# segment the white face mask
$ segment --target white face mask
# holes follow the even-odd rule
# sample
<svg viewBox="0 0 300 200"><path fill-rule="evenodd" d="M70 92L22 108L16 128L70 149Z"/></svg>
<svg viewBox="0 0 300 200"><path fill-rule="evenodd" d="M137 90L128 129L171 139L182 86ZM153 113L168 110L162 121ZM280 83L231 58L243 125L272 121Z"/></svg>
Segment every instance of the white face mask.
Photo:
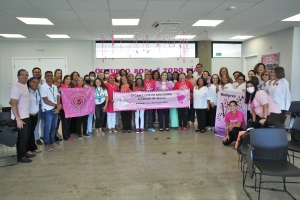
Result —
<svg viewBox="0 0 300 200"><path fill-rule="evenodd" d="M117 78L118 82L121 78L121 76L120 76L118 77Z"/></svg>
<svg viewBox="0 0 300 200"><path fill-rule="evenodd" d="M105 75L106 80L109 76L109 74L105 74Z"/></svg>
<svg viewBox="0 0 300 200"><path fill-rule="evenodd" d="M95 80L95 77L90 76L90 80Z"/></svg>
<svg viewBox="0 0 300 200"><path fill-rule="evenodd" d="M175 83L178 81L176 80L172 81Z"/></svg>
<svg viewBox="0 0 300 200"><path fill-rule="evenodd" d="M137 76L136 79L138 78L142 78L139 76Z"/></svg>
<svg viewBox="0 0 300 200"><path fill-rule="evenodd" d="M255 91L254 87L248 87L247 90L247 92L251 94Z"/></svg>

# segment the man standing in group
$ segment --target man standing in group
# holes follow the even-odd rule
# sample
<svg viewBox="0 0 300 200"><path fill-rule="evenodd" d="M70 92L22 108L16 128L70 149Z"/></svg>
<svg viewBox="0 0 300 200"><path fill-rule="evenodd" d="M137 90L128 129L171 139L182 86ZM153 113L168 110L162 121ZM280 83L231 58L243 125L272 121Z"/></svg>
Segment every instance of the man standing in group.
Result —
<svg viewBox="0 0 300 200"><path fill-rule="evenodd" d="M35 128L34 135L35 133L35 138L37 145L41 145L43 144L40 139L39 128L40 123L41 125L41 139L43 139L43 133L44 125L44 121L42 119L41 114L42 116L41 109L41 101L40 103L40 109L38 113L38 120L37 124ZM37 77L39 80L39 89L41 85L45 83L45 81L42 77L42 72L40 68L36 67L34 68L33 68L32 72L33 76Z"/></svg>
<svg viewBox="0 0 300 200"><path fill-rule="evenodd" d="M40 87L40 91L42 99L42 116L45 124L44 127L44 141L45 149L49 152L53 150L52 147L61 147L61 145L57 143L55 143L55 137L57 125L58 117L59 110L61 109L60 99L57 87L56 86L52 84L53 78L53 74L50 70L45 72L46 83L45 83Z"/></svg>
<svg viewBox="0 0 300 200"><path fill-rule="evenodd" d="M29 91L26 84L28 77L28 73L25 69L20 69L18 72L17 76L18 78L18 82L13 85L10 92L11 92L10 97L10 102L12 111L11 114L11 118L16 121L18 135L17 146L17 154L18 160L19 162L28 163L32 162L33 161L27 158L33 157L36 155L32 154L27 154L26 151L26 145L30 129L30 119L29 115L30 105L30 96Z"/></svg>
<svg viewBox="0 0 300 200"><path fill-rule="evenodd" d="M193 79L194 77L197 82L198 79L199 78L202 76L203 70L203 65L200 63L199 62L196 66L196 71L193 75Z"/></svg>

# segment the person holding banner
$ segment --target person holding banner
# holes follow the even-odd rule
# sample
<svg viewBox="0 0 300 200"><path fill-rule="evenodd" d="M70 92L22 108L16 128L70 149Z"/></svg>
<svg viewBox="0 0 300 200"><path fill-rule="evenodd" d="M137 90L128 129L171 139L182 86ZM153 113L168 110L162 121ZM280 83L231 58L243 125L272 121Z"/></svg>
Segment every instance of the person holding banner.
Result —
<svg viewBox="0 0 300 200"><path fill-rule="evenodd" d="M208 112L210 109L210 94L208 89L206 80L202 77L199 77L196 83L198 85L194 87L193 94L194 108L196 112L197 115L198 129L194 131L198 132L201 131L201 133L204 133L206 130L207 110Z"/></svg>
<svg viewBox="0 0 300 200"><path fill-rule="evenodd" d="M217 103L218 95L220 80L219 76L217 74L213 74L211 78L211 84L209 88L210 94L210 113L210 118L211 116L210 122L210 126L211 126L213 131L214 131L216 114L217 108Z"/></svg>
<svg viewBox="0 0 300 200"><path fill-rule="evenodd" d="M116 74L112 73L114 74L110 74L108 78L108 82L106 84L108 95L108 102L106 110L107 114L107 121L109 132L109 133L116 132L118 131L115 129L116 121L116 113L113 108L113 104L114 102L113 97L113 93L118 91L118 85L119 84L115 83ZM105 127L105 124L104 125Z"/></svg>
<svg viewBox="0 0 300 200"><path fill-rule="evenodd" d="M190 97L192 96L193 92L193 88L192 84L188 81L187 82L185 73L180 73L179 76L179 82L176 82L174 86L174 90L184 90L189 89L190 91ZM182 131L187 131L187 127L188 109L190 108L178 108L178 114L179 126L178 131L184 130ZM190 102L192 102L192 98L189 99L191 99Z"/></svg>
<svg viewBox="0 0 300 200"><path fill-rule="evenodd" d="M155 80L152 80L151 78L152 74L151 74L150 70L146 70L145 73L145 77L144 82L145 90L148 91L154 91L155 85ZM154 132L156 130L153 127L153 110L147 110L148 116L147 114L148 120L148 131L150 131Z"/></svg>
<svg viewBox="0 0 300 200"><path fill-rule="evenodd" d="M238 76L242 74L241 72L237 71L236 70L233 74L234 80L235 80L232 84L235 89L238 85Z"/></svg>
<svg viewBox="0 0 300 200"><path fill-rule="evenodd" d="M240 90L244 92L246 91L246 86L245 75L241 74L239 75L238 76L237 80L238 84L236 88L238 90Z"/></svg>
<svg viewBox="0 0 300 200"><path fill-rule="evenodd" d="M136 129L136 133L139 134L139 133L144 134L144 114L145 110L136 110L135 115L135 121ZM136 86L134 88L135 93L137 91L145 91L143 79L142 81L142 78L136 78Z"/></svg>
<svg viewBox="0 0 300 200"><path fill-rule="evenodd" d="M127 133L131 133L132 126L131 128L132 111L131 110L127 110L125 111L121 111L121 115L123 127L123 132L124 134L127 130ZM119 86L119 91L122 92L129 92L133 91L133 85L131 84L126 76L122 76L120 85Z"/></svg>
<svg viewBox="0 0 300 200"><path fill-rule="evenodd" d="M252 116L252 122L254 122L258 121L259 122L261 129L262 127L266 127L265 121L266 123L267 119L271 112L274 113L281 113L281 111L277 104L273 101L273 100L266 92L262 90L258 90L258 83L253 81L248 81L247 84L247 88L245 100L245 103L250 105Z"/></svg>
<svg viewBox="0 0 300 200"><path fill-rule="evenodd" d="M62 129L63 139L66 141L72 141L73 139L70 135L70 130L71 118L66 118L63 106L63 101L61 102L62 106L62 109L60 111L60 116L62 124ZM65 75L63 79L63 84L61 84L61 88L70 88L71 79L70 75Z"/></svg>
<svg viewBox="0 0 300 200"><path fill-rule="evenodd" d="M221 76L221 82L219 86L219 90L222 89L220 90L230 89L234 89L232 85L232 80L229 76L228 74L223 74L225 75Z"/></svg>
<svg viewBox="0 0 300 200"><path fill-rule="evenodd" d="M246 126L244 122L244 117L242 112L238 110L237 109L237 102L235 101L230 101L229 106L230 111L225 115L225 121L226 125L225 132L226 130L226 135L223 139L223 144L226 146L237 140L239 132L245 130Z"/></svg>
<svg viewBox="0 0 300 200"><path fill-rule="evenodd" d="M190 121L190 125L191 129L194 129L195 116L195 112L193 104L193 102L191 102L189 110L188 121ZM190 81L193 87L196 86L196 80L197 79L193 78L193 71L192 69L188 69L187 72L187 80Z"/></svg>
<svg viewBox="0 0 300 200"><path fill-rule="evenodd" d="M168 131L169 131L169 109L159 109L158 112L159 130L162 131L163 131L163 126L165 126L165 130ZM165 91L172 90L172 83L169 81L167 81L167 72L162 72L161 76L160 77L161 80L156 82L155 87L155 91Z"/></svg>
<svg viewBox="0 0 300 200"><path fill-rule="evenodd" d="M108 95L107 88L103 81L103 80L97 78L94 83L95 93L95 105L96 123L95 121L96 134L97 136L104 135L105 135L104 132L102 132L105 114L104 113L106 110L108 102Z"/></svg>

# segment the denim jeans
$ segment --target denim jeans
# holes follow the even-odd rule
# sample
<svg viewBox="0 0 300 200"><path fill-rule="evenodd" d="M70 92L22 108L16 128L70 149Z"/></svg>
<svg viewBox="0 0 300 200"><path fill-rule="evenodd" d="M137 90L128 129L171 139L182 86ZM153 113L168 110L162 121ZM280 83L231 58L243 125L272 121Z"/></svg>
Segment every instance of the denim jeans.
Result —
<svg viewBox="0 0 300 200"><path fill-rule="evenodd" d="M94 114L89 114L88 116L87 129L87 133L92 133L93 120Z"/></svg>
<svg viewBox="0 0 300 200"><path fill-rule="evenodd" d="M41 136L43 137L44 133L43 135L44 129L44 121L42 115L41 106L40 104L40 108L38 114L38 119L37 124L34 131L35 140L36 140L40 139L40 135ZM41 126L41 135L39 133L39 126Z"/></svg>
<svg viewBox="0 0 300 200"><path fill-rule="evenodd" d="M58 118L58 114L52 114L54 113L50 110L42 113L43 118L45 123L44 128L44 145L47 146L55 143L55 139L57 124Z"/></svg>

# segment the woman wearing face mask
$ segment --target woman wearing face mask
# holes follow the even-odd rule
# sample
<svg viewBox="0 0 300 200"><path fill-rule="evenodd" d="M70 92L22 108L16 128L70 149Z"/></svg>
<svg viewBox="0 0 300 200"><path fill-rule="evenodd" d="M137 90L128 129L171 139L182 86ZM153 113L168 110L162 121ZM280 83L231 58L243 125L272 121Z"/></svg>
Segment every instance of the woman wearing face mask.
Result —
<svg viewBox="0 0 300 200"><path fill-rule="evenodd" d="M270 86L272 81L271 80L271 76L269 71L265 70L261 75L261 80L262 78L263 82L261 89L265 91L265 92L269 94L268 90Z"/></svg>
<svg viewBox="0 0 300 200"><path fill-rule="evenodd" d="M289 84L287 80L285 78L285 72L283 67L275 67L274 70L275 80L272 81L268 89L270 97L273 99L282 111L283 114L285 114L285 112L289 110L291 102L291 94L289 88Z"/></svg>
<svg viewBox="0 0 300 200"><path fill-rule="evenodd" d="M218 95L220 80L219 76L217 74L213 74L211 78L211 86L209 87L210 95L210 126L214 128L211 129L214 131L215 123L215 119L217 108L217 103Z"/></svg>
<svg viewBox="0 0 300 200"><path fill-rule="evenodd" d="M35 155L31 152L39 153L41 152L40 148L39 150L35 142L34 133L34 131L38 121L38 113L40 108L39 103L41 100L41 96L38 88L39 84L39 79L36 77L32 77L28 79L27 84L30 95L30 108L29 112L30 118L30 130L27 142L26 150L28 155L33 157Z"/></svg>
<svg viewBox="0 0 300 200"><path fill-rule="evenodd" d="M135 81L137 78L142 78L142 74L138 72L135 77Z"/></svg>
<svg viewBox="0 0 300 200"><path fill-rule="evenodd" d="M172 77L172 72L168 72L167 75L168 73L168 81L172 81L173 75Z"/></svg>
<svg viewBox="0 0 300 200"><path fill-rule="evenodd" d="M244 122L244 116L242 112L238 110L237 111L237 106L238 106L236 101L230 101L229 106L229 110L231 110L227 113L226 113L224 121L225 121L226 125L225 132L226 130L226 135L223 139L223 143L224 145L228 145L237 140L239 132L245 130L246 126Z"/></svg>
<svg viewBox="0 0 300 200"><path fill-rule="evenodd" d="M121 79L121 75L118 73L116 73L116 77L115 81L118 85L119 84Z"/></svg>
<svg viewBox="0 0 300 200"><path fill-rule="evenodd" d="M256 72L253 70L249 70L248 75L248 81L251 81L251 77L253 76L256 76Z"/></svg>
<svg viewBox="0 0 300 200"><path fill-rule="evenodd" d="M70 129L71 119L73 118L67 118L65 117L65 113L63 107L63 101L61 101L62 107L62 109L60 111L60 117L62 124L62 129L63 139L66 141L72 141L73 139L70 135ZM70 88L71 79L70 75L65 75L63 79L63 84L61 84L61 88ZM76 119L74 118L75 120L73 121L76 121Z"/></svg>
<svg viewBox="0 0 300 200"><path fill-rule="evenodd" d="M234 89L232 85L232 79L226 74L221 77L221 82L219 86L219 90L222 90L229 89L227 90Z"/></svg>
<svg viewBox="0 0 300 200"><path fill-rule="evenodd" d="M179 81L175 83L174 88L174 90L183 90L188 89L190 92L190 98L193 94L193 88L192 84L188 81L187 82L185 73L180 73L179 77ZM188 108L178 108L178 116L179 126L178 131L184 130L182 131L187 131L187 124L188 112ZM192 98L191 98L191 102L192 102Z"/></svg>
<svg viewBox="0 0 300 200"><path fill-rule="evenodd" d="M106 81L107 83L108 79L110 73L108 69L105 69L104 72L104 81Z"/></svg>
<svg viewBox="0 0 300 200"><path fill-rule="evenodd" d="M96 77L96 75L94 71L91 71L89 74L90 81L91 80L93 80L94 81Z"/></svg>
<svg viewBox="0 0 300 200"><path fill-rule="evenodd" d="M266 127L266 123L267 119L271 112L274 113L281 113L281 111L279 107L278 106L266 92L257 88L258 83L252 81L248 81L247 84L245 103L249 105L251 109L252 116L252 120L253 122L258 121L261 125L261 127Z"/></svg>
<svg viewBox="0 0 300 200"><path fill-rule="evenodd" d="M163 126L165 126L165 130L168 131L169 131L169 109L159 109L158 112L159 130L162 131L163 131ZM155 87L155 91L167 91L172 90L172 84L171 82L167 80L167 74L166 72L162 72L161 76L161 80L156 82Z"/></svg>

